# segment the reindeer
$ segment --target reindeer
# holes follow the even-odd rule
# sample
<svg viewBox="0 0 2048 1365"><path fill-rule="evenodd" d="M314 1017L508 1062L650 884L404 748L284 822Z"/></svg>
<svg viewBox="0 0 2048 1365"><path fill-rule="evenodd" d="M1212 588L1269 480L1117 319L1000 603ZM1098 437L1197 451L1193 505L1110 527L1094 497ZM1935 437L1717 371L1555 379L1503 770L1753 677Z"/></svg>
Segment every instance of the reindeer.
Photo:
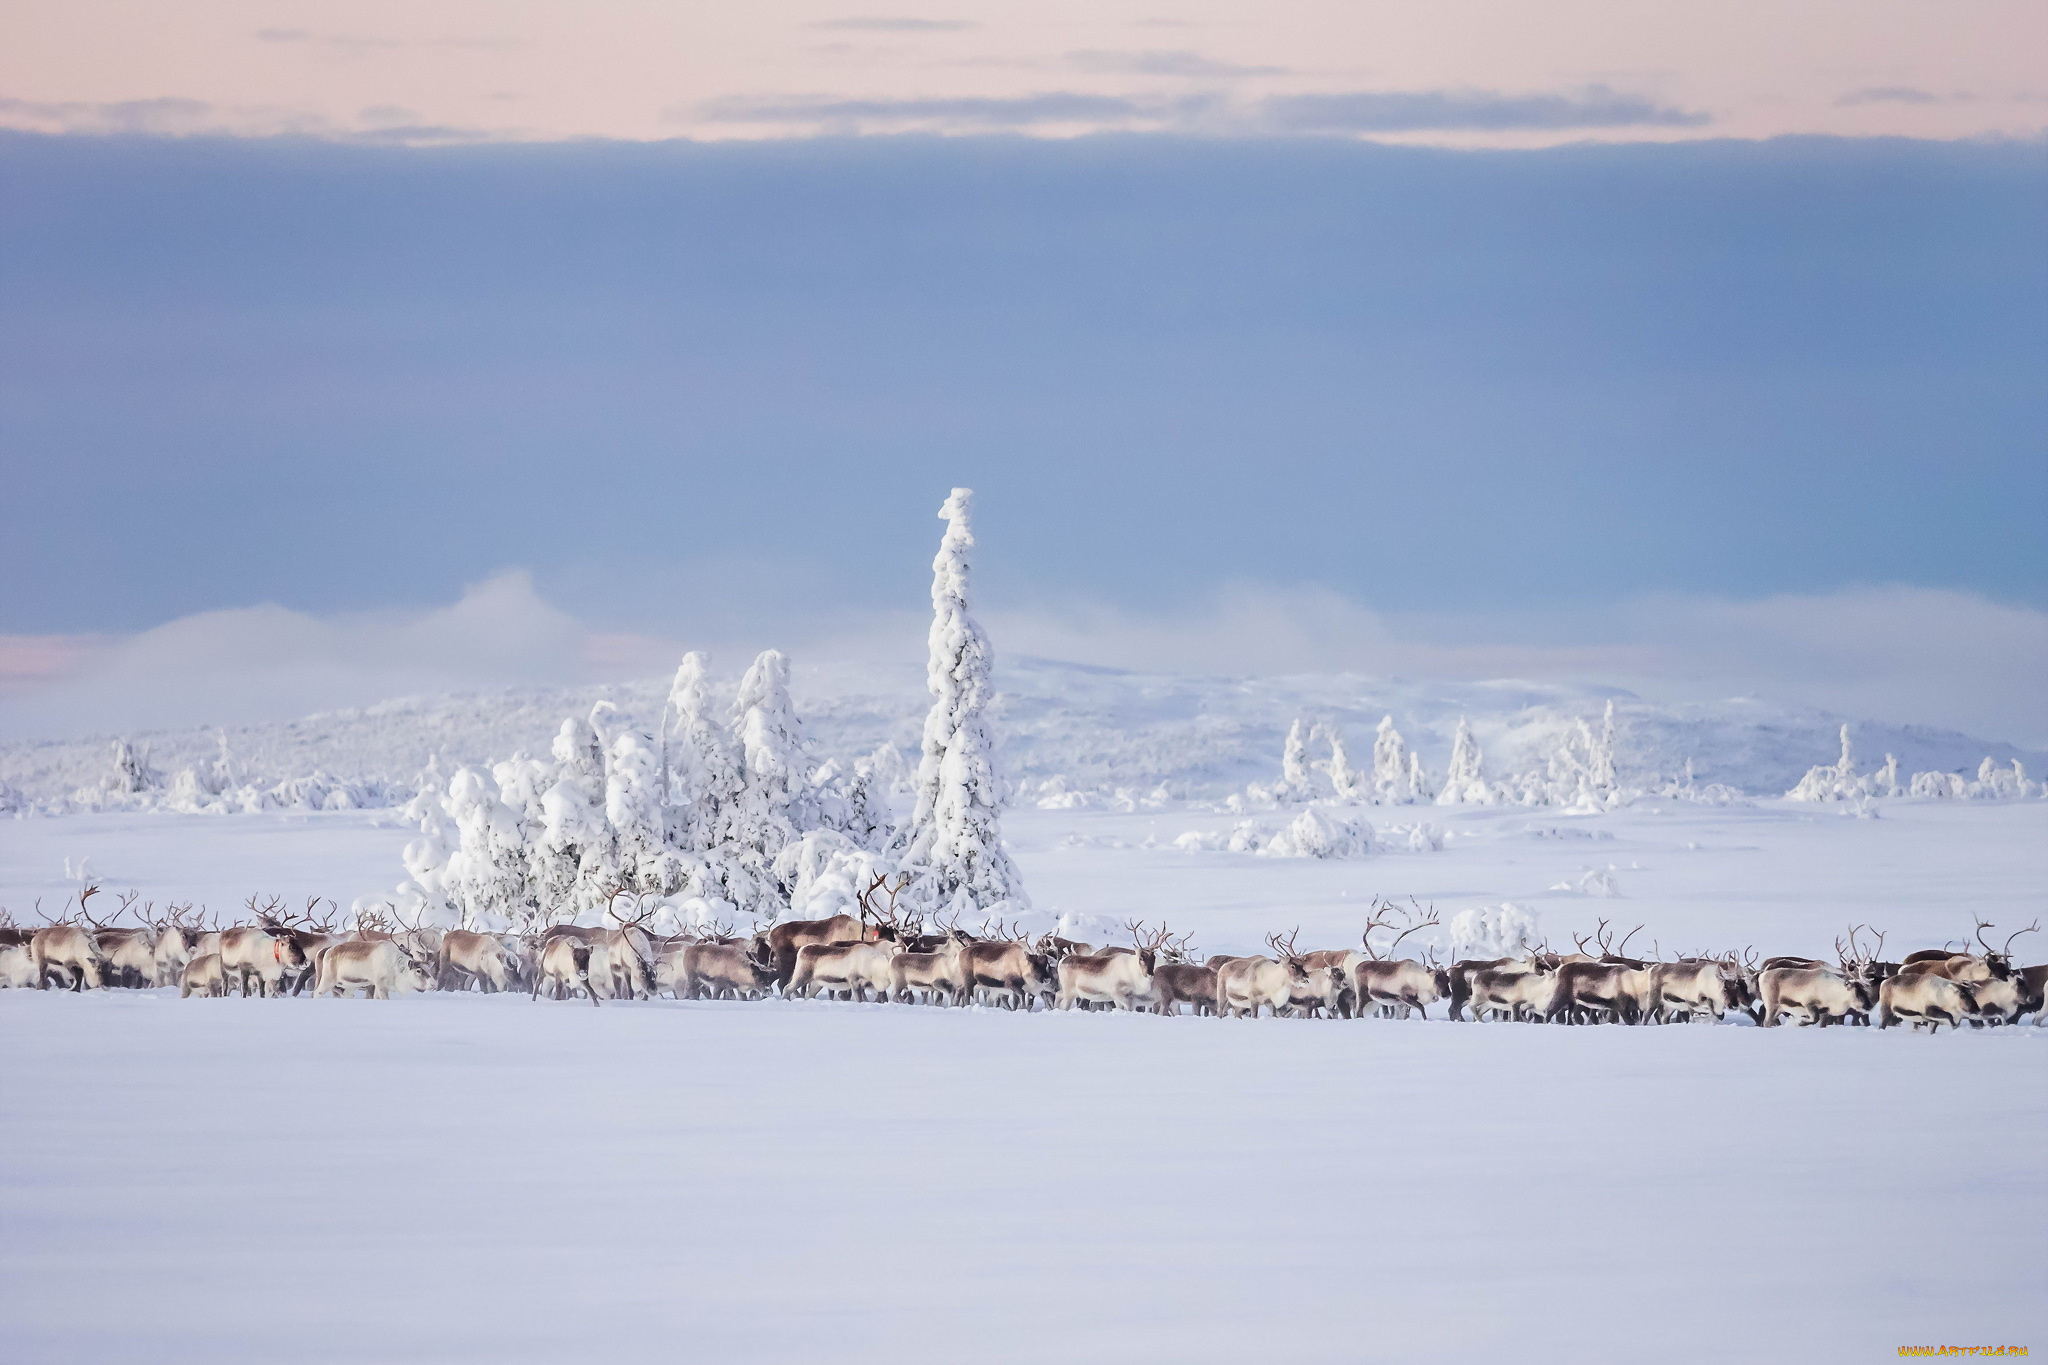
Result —
<svg viewBox="0 0 2048 1365"><path fill-rule="evenodd" d="M1525 959L1506 959L1500 966L1479 968L1468 975L1469 993L1467 1001L1475 1021L1485 1021L1489 1015L1499 1015L1514 1021L1534 1021L1543 1017L1556 993L1555 971L1540 970L1537 954Z"/></svg>
<svg viewBox="0 0 2048 1365"><path fill-rule="evenodd" d="M795 972L800 951L805 946L894 940L896 936L893 919L896 896L909 884L910 874L904 873L892 885L887 875L875 875L866 889L856 896L862 912L858 919L843 914L817 921L790 921L775 925L769 931L767 939L777 967L778 984L786 992ZM870 922L870 915L877 914L871 900L880 891L886 891L890 899L889 922Z"/></svg>
<svg viewBox="0 0 2048 1365"><path fill-rule="evenodd" d="M1088 955L1071 955L1061 959L1057 966L1058 990L1055 1007L1070 1011L1077 1002L1111 1005L1120 1010L1160 1010L1164 1002L1152 978L1160 951L1170 935L1165 927L1147 934L1141 921L1131 920L1125 926L1132 936L1133 948L1127 951L1109 951Z"/></svg>
<svg viewBox="0 0 2048 1365"><path fill-rule="evenodd" d="M1306 983L1307 970L1299 957L1292 952L1293 937L1284 940L1270 934L1265 941L1278 958L1255 955L1222 958L1212 957L1207 961L1216 974L1215 1012L1223 1017L1242 1018L1247 1011L1255 1019L1262 1007L1269 1008L1275 1017L1290 1008L1297 987Z"/></svg>
<svg viewBox="0 0 2048 1365"><path fill-rule="evenodd" d="M1197 962L1190 935L1184 933L1170 941L1170 951L1157 965L1153 974L1154 985L1160 997L1160 1013L1178 1015L1183 1003L1189 1005L1196 1016L1213 1015L1215 1011L1216 987L1215 969Z"/></svg>
<svg viewBox="0 0 2048 1365"><path fill-rule="evenodd" d="M2019 978L2010 976L1970 985L1966 988L1972 1004L1970 1023L1973 1028L2014 1024L2022 1014L2023 988Z"/></svg>
<svg viewBox="0 0 2048 1365"><path fill-rule="evenodd" d="M1602 1022L1605 1017L1627 1025L1639 1022L1651 994L1651 970L1631 967L1618 963L1596 962L1565 962L1556 973L1552 998L1545 1014L1545 1022Z"/></svg>
<svg viewBox="0 0 2048 1365"><path fill-rule="evenodd" d="M192 911L189 904L171 905L161 919L154 921L154 981L161 986L181 979L184 968L195 954L197 930L186 924L184 917Z"/></svg>
<svg viewBox="0 0 2048 1365"><path fill-rule="evenodd" d="M566 999L580 988L595 1008L599 1002L599 993L592 976L593 945L581 936L563 934L543 937L537 949L531 998L536 1000L543 989L549 990L554 1000Z"/></svg>
<svg viewBox="0 0 2048 1365"><path fill-rule="evenodd" d="M973 983L967 956L968 943L955 924L948 924L939 939L941 946L931 951L897 951L892 958L892 977L889 999L913 1002L928 994L936 1004L964 1005L970 995ZM913 941L922 942L924 936L916 936Z"/></svg>
<svg viewBox="0 0 2048 1365"><path fill-rule="evenodd" d="M628 920L615 909L618 896L629 894L614 886L608 899L606 914L618 927L599 931L592 940L591 970L594 976L601 976L611 998L645 999L653 995L652 948L645 927L658 907L640 909L638 898L634 898L635 917Z"/></svg>
<svg viewBox="0 0 2048 1365"><path fill-rule="evenodd" d="M995 932L963 946L963 967L970 976L970 995L983 1000L1001 1003L1005 1008L1029 1010L1034 999L1050 1003L1057 996L1058 966L1066 957L1051 947L1051 935L1039 941L1036 951L1012 930L1005 931L998 925ZM1012 937L999 936L1007 931Z"/></svg>
<svg viewBox="0 0 2048 1365"><path fill-rule="evenodd" d="M260 909L253 895L246 904L262 927L243 925L222 931L218 950L225 976L247 998L254 984L265 997L278 995L286 978L307 966L307 958L289 929L275 915L281 903L275 896Z"/></svg>
<svg viewBox="0 0 2048 1365"><path fill-rule="evenodd" d="M1370 1009L1388 1016L1406 1018L1412 1010L1427 1019L1426 1006L1451 994L1452 985L1448 971L1410 959L1393 959L1391 955L1410 934L1439 925L1441 917L1434 911L1400 911L1384 902L1374 907L1361 938L1366 958L1353 966L1352 982L1361 1014ZM1395 927L1395 915L1401 916L1401 925L1395 938L1382 950L1372 945L1372 932Z"/></svg>
<svg viewBox="0 0 2048 1365"><path fill-rule="evenodd" d="M2020 935L2038 930L2038 922L2010 935L2002 950L1993 950L1983 936L1983 931L1994 926L1989 922L1977 921L1976 936L1983 953L1950 952L1946 949L1924 950L1909 954L1899 970L1900 975L1931 974L1971 986L2008 978L2011 974L2011 944Z"/></svg>
<svg viewBox="0 0 2048 1365"><path fill-rule="evenodd" d="M31 950L32 933L16 926L11 916L4 909L0 909L0 988L25 989L36 984L37 978L35 960Z"/></svg>
<svg viewBox="0 0 2048 1365"><path fill-rule="evenodd" d="M219 954L215 952L200 954L191 958L180 971L180 999L187 998L195 994L211 997L222 997L228 995L228 982Z"/></svg>
<svg viewBox="0 0 2048 1365"><path fill-rule="evenodd" d="M1493 959L1466 959L1455 961L1447 970L1449 993L1449 1017L1454 1020L1462 1020L1464 1007L1472 998L1474 980L1479 972L1513 968L1521 959L1502 957Z"/></svg>
<svg viewBox="0 0 2048 1365"><path fill-rule="evenodd" d="M417 955L415 946L396 940L358 940L332 944L321 953L312 993L315 997L347 994L360 987L368 999L388 999L397 991L426 991L434 985L434 975L428 965L431 960Z"/></svg>
<svg viewBox="0 0 2048 1365"><path fill-rule="evenodd" d="M706 941L687 943L675 954L674 993L679 1000L707 996L714 999L729 995L738 999L752 998L773 989L777 980L776 964L766 939L758 936L746 944Z"/></svg>
<svg viewBox="0 0 2048 1365"><path fill-rule="evenodd" d="M314 982L319 957L329 947L343 940L334 922L339 907L331 900L327 901L328 912L318 920L312 918L323 898L310 895L302 912L285 912L280 908L273 911L263 921L267 931L276 936L290 936L305 961L296 972L289 973L291 995L298 996Z"/></svg>
<svg viewBox="0 0 2048 1365"><path fill-rule="evenodd" d="M1217 970L1204 964L1183 963L1160 963L1153 974L1154 985L1159 995L1161 1013L1177 1015L1185 1002L1196 1016L1216 1014Z"/></svg>
<svg viewBox="0 0 2048 1365"><path fill-rule="evenodd" d="M510 956L503 940L493 934L457 929L443 933L436 959L437 984L441 990L467 990L472 984L485 993L502 993L519 980L518 965Z"/></svg>
<svg viewBox="0 0 2048 1365"><path fill-rule="evenodd" d="M1765 969L1760 978L1760 1025L1773 1028L1786 1012L1803 1015L1807 1023L1825 1026L1832 1020L1866 1019L1876 1002L1878 990L1859 975L1846 975L1829 968L1781 967Z"/></svg>
<svg viewBox="0 0 2048 1365"><path fill-rule="evenodd" d="M811 943L798 949L796 966L783 993L789 998L808 998L821 990L844 991L851 1000L865 1001L870 989L881 999L887 999L894 987L894 941L872 940L848 943Z"/></svg>
<svg viewBox="0 0 2048 1365"><path fill-rule="evenodd" d="M2014 979L2019 985L2019 1003L2014 1017L2015 1021L2029 1012L2034 1014L2036 1027L2048 1022L2048 986L2048 964L2027 967L2016 973Z"/></svg>
<svg viewBox="0 0 2048 1365"><path fill-rule="evenodd" d="M1304 966L1302 977L1291 985L1288 1012L1295 1017L1350 1017L1350 1007L1357 999L1355 991L1345 979L1340 969L1328 966Z"/></svg>
<svg viewBox="0 0 2048 1365"><path fill-rule="evenodd" d="M1878 1028L1883 1029L1903 1021L1910 1022L1915 1032L1925 1025L1933 1033L1944 1022L1954 1029L1959 1027L1963 1019L1976 1013L1977 1005L1970 987L1949 977L1930 972L1904 973L1883 982L1878 991Z"/></svg>
<svg viewBox="0 0 2048 1365"><path fill-rule="evenodd" d="M1689 1020L1700 1015L1709 1015L1718 1022L1730 1010L1742 1007L1744 993L1739 972L1729 960L1683 959L1672 963L1658 963L1650 968L1646 1013L1661 1024L1680 1016Z"/></svg>
<svg viewBox="0 0 2048 1365"><path fill-rule="evenodd" d="M1217 1014L1228 1018L1257 1017L1261 1007L1269 1008L1276 1017L1290 1005L1295 984L1306 975L1296 962L1277 962L1259 954L1246 957L1234 957L1216 969L1217 991L1215 1002Z"/></svg>
<svg viewBox="0 0 2048 1365"><path fill-rule="evenodd" d="M81 909L81 914L91 926L91 936L102 959L107 965L107 985L128 988L147 988L157 985L153 935L143 912L135 907L140 893L129 891L118 895L119 905L104 925ZM130 928L112 927L125 913L135 919L140 927Z"/></svg>
<svg viewBox="0 0 2048 1365"><path fill-rule="evenodd" d="M47 989L52 972L61 975L67 988L75 992L101 988L104 959L92 935L74 923L56 922L33 932L30 939L31 961L39 989ZM86 906L89 899L100 890L96 885L85 885L77 895L78 913L91 922Z"/></svg>

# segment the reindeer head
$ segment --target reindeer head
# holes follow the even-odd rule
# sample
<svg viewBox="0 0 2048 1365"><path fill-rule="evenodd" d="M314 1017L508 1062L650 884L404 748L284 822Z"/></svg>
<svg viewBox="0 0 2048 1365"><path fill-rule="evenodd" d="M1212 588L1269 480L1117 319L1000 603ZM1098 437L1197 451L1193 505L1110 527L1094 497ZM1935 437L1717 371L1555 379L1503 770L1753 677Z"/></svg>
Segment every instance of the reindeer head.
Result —
<svg viewBox="0 0 2048 1365"><path fill-rule="evenodd" d="M2011 947L2014 941L2022 935L2040 930L2038 918L2034 923L2008 936L2000 949L1992 950L1983 936L1983 930L1994 927L1988 922L1978 922L1976 933L1977 941L1985 950L1983 955L1986 963L1995 979L2008 979L2011 973L2012 959Z"/></svg>

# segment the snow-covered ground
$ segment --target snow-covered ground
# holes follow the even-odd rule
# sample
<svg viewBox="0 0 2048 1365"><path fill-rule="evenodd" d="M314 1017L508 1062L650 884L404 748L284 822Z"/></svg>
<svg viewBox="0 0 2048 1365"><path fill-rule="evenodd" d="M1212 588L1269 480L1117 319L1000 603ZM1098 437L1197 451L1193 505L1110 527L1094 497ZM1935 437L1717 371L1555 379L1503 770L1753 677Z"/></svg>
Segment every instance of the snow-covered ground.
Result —
<svg viewBox="0 0 2048 1365"><path fill-rule="evenodd" d="M2048 802L1976 803L1901 799L1878 803L1879 819L1857 819L1842 805L1770 801L1724 807L1652 799L1593 816L1523 808L1367 808L1386 851L1361 859L1269 858L1172 846L1185 831L1225 832L1237 817L1182 806L1128 814L1104 810L1012 810L1003 827L1025 875L1038 917L1081 916L1078 928L1100 937L1132 917L1193 931L1203 951L1255 950L1268 930L1302 926L1304 943L1349 944L1373 897L1433 905L1446 921L1461 910L1510 902L1537 913L1542 931L1561 947L1604 917L1624 928L1645 924L1632 948L1694 949L1754 945L1767 952L1824 953L1852 921L1889 931L1888 951L1966 937L1977 918L2016 928L2043 915L2042 888L2048 881ZM53 913L77 887L65 874L84 865L109 894L131 888L160 903L192 900L229 919L251 894L332 898L345 908L359 895L385 892L405 874L398 852L413 831L395 810L216 816L106 814L0 820L0 905L26 921L37 898ZM1421 820L1445 836L1441 851L1413 852L1397 831ZM2048 931L2020 942L2048 958Z"/></svg>
<svg viewBox="0 0 2048 1365"><path fill-rule="evenodd" d="M1881 723L1752 699L1676 704L1635 697L1614 688L1511 681L1435 682L1358 676L1216 677L1139 673L1044 660L1004 658L997 667L992 719L1006 777L1037 787L1051 781L1077 791L1148 790L1164 782L1180 796L1215 796L1275 774L1285 734L1297 718L1347 736L1354 760L1369 759L1375 724L1391 714L1434 779L1441 780L1458 720L1469 716L1495 777L1537 765L1577 719L1598 722L1608 701L1616 701L1622 780L1653 790L1692 764L1696 779L1760 795L1783 794L1813 765L1837 758L1839 725L1851 720L1858 754L1868 769L1892 752L1906 775L1925 770L1973 773L1986 755L2003 765L2018 757L2036 776L2048 768L2048 754L1947 731ZM358 804L409 798L419 769L435 759L443 778L461 764L487 764L521 751L544 755L564 717L589 715L594 702L610 701L616 724L651 731L662 717L669 678L627 684L409 698L284 722L94 738L0 743L0 812L9 791L30 802L58 802L111 776L110 749L118 737L142 746L168 782L186 767L209 768L224 757L236 780L265 787L321 774L360 787ZM915 762L927 697L920 668L797 661L790 683L816 758L847 760L892 742ZM737 673L714 677L721 702L730 698Z"/></svg>
<svg viewBox="0 0 2048 1365"><path fill-rule="evenodd" d="M2048 1040L2031 1028L1931 1038L1864 1030L1618 1029L1008 1014L814 1003L585 1005L470 996L315 1002L0 992L9 1081L0 1091L0 1292L10 1361L239 1360L1582 1361L1877 1360L1903 1344L2042 1343L2048 1320L2040 1230L2048 1186Z"/></svg>
<svg viewBox="0 0 2048 1365"><path fill-rule="evenodd" d="M1877 1359L1903 1344L2048 1342L2048 1028L1940 1035L1694 1026L1634 1029L1006 1014L806 1002L587 1004L439 995L390 1002L179 1000L167 992L69 995L0 991L0 1284L6 1360L248 1359L1573 1360ZM1005 827L1039 912L1170 921L1210 951L1254 947L1265 930L1303 925L1303 942L1348 942L1374 895L1457 909L1514 901L1560 942L1605 916L1664 944L1822 952L1850 920L1889 929L1893 950L1963 935L1977 916L2014 928L2037 915L2048 862L2048 804L1888 801L1876 820L1781 800L1725 807L1650 800L1595 816L1522 809L1372 808L1388 851L1360 860L1275 859L1171 846L1187 830L1226 830L1235 818L1173 802L1159 811L1013 810ZM408 827L391 811L210 816L100 814L0 821L0 905L57 907L81 858L108 888L232 909L251 892L350 897L394 883ZM1447 834L1442 851L1411 852L1386 830L1420 817ZM1614 897L1578 891L1589 869L1608 872Z"/></svg>

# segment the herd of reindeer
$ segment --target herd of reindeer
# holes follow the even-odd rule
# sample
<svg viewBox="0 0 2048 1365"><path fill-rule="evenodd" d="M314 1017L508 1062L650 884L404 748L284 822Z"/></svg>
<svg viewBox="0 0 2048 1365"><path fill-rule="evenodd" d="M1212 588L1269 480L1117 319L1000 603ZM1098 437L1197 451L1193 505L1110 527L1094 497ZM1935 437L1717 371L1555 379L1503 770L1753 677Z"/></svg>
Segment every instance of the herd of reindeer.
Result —
<svg viewBox="0 0 2048 1365"><path fill-rule="evenodd" d="M364 913L347 929L316 898L294 913L278 899L248 902L249 921L225 927L204 923L185 905L160 914L129 893L103 923L91 910L97 887L85 887L65 917L32 929L0 913L0 986L72 989L179 987L180 996L391 994L419 990L547 993L552 999L738 999L834 997L908 1003L1129 1010L1223 1016L1422 1017L1440 1001L1451 1019L1565 1023L1667 1023L1745 1015L1762 1026L1848 1024L1929 1028L2048 1022L2043 1000L2048 965L2013 967L2012 943L2039 923L2013 933L1994 951L1979 921L1975 939L1881 961L1884 937L1854 925L1836 944L1836 961L1739 953L1630 957L1634 929L1616 945L1605 920L1569 954L1532 948L1514 956L1439 964L1434 956L1396 957L1403 940L1438 923L1436 913L1376 903L1357 949L1298 949L1298 933L1266 936L1267 954L1197 956L1187 936L1129 921L1130 944L1097 945L990 924L977 933L899 915L895 901L904 884L877 877L859 897L860 915L775 923L743 936L722 923L671 936L650 931L651 910L629 915L613 894L602 927L555 924L522 934L448 930Z"/></svg>

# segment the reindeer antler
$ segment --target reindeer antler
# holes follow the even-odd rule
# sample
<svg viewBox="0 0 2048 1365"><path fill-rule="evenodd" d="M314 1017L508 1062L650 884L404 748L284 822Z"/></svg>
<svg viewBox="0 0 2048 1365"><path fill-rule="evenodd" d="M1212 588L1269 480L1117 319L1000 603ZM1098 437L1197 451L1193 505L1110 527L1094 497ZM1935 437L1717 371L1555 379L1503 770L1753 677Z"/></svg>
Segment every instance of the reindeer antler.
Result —
<svg viewBox="0 0 2048 1365"><path fill-rule="evenodd" d="M1432 906L1425 916L1417 918L1400 932L1388 946L1386 951L1389 957L1407 936L1421 929L1436 926L1440 923L1440 917Z"/></svg>
<svg viewBox="0 0 2048 1365"><path fill-rule="evenodd" d="M83 888L77 898L79 915L89 923L95 931L104 930L107 926L99 922L91 913L87 907L87 902L92 895L97 894L100 888L96 885L90 885Z"/></svg>
<svg viewBox="0 0 2048 1365"><path fill-rule="evenodd" d="M857 900L861 913L861 919L865 923L873 912L872 897L887 884L887 874L875 874L865 890L857 893Z"/></svg>
<svg viewBox="0 0 2048 1365"><path fill-rule="evenodd" d="M2036 921L2009 936L2000 952L2002 956L2010 957L2013 942L2019 937L2029 932L2039 932L2040 928L2038 917Z"/></svg>
<svg viewBox="0 0 2048 1365"><path fill-rule="evenodd" d="M1297 956L1296 944L1300 928L1296 927L1284 939L1276 932L1267 934L1263 941L1282 959L1291 959Z"/></svg>
<svg viewBox="0 0 2048 1365"><path fill-rule="evenodd" d="M1391 919L1394 909L1391 903L1382 901L1376 898L1371 907L1367 922L1361 935L1363 948L1368 957L1379 960L1384 956L1372 945L1370 934L1376 930L1392 927Z"/></svg>

